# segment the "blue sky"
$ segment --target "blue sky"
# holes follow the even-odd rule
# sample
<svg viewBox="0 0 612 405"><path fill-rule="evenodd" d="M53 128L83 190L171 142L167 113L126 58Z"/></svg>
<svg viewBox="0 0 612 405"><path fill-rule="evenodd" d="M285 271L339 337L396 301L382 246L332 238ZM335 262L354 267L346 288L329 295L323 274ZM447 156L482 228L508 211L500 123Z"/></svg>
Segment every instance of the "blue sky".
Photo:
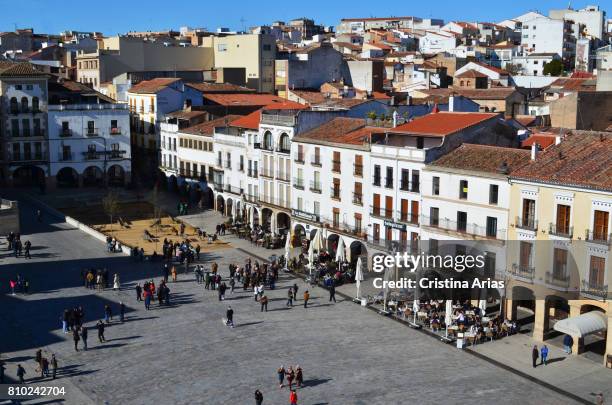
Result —
<svg viewBox="0 0 612 405"><path fill-rule="evenodd" d="M294 2L274 0L180 0L176 1L146 0L105 0L101 1L65 0L0 0L0 31L12 30L16 27L33 27L36 32L55 33L68 29L87 31L101 31L108 36L132 30L159 30L183 26L204 27L213 30L222 25L236 30L242 28L242 18L246 27L270 22L274 20L288 20L305 15L327 25L336 25L341 17L397 16L412 15L422 17L442 18L446 20L491 21L496 22L535 9L546 15L550 8L567 8L567 1L533 0L515 0L508 2L485 0L469 0L459 1L445 0L431 1L419 0L387 1L339 0L299 0ZM608 12L612 12L612 0L594 1L571 1L573 8L583 7L588 4L597 4Z"/></svg>

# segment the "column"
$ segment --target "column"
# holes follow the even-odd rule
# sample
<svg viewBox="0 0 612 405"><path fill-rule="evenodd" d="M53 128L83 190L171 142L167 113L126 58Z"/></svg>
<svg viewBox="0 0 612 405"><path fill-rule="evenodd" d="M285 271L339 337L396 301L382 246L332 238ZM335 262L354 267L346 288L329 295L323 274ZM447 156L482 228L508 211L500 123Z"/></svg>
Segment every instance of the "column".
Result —
<svg viewBox="0 0 612 405"><path fill-rule="evenodd" d="M546 327L548 315L546 313L546 301L542 299L535 301L535 317L533 335L533 339L540 342L544 342L544 334Z"/></svg>
<svg viewBox="0 0 612 405"><path fill-rule="evenodd" d="M572 350L572 354L575 355L582 353L584 350L583 338L579 338L576 336L572 336L573 340ZM570 301L570 312L569 316L570 318L579 316L581 308L579 303L575 305Z"/></svg>

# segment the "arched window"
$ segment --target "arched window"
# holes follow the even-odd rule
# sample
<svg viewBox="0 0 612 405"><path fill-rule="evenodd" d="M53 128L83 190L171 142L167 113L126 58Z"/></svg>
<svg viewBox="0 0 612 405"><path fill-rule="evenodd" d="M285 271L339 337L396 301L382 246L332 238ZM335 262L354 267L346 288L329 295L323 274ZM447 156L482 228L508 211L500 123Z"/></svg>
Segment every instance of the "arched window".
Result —
<svg viewBox="0 0 612 405"><path fill-rule="evenodd" d="M268 150L272 150L273 148L273 142L272 135L270 131L266 131L264 134L264 146L263 144L264 149Z"/></svg>
<svg viewBox="0 0 612 405"><path fill-rule="evenodd" d="M279 151L282 152L289 153L290 151L290 140L288 134L284 133L282 134L281 135L280 140Z"/></svg>
<svg viewBox="0 0 612 405"><path fill-rule="evenodd" d="M462 79L460 82L460 86L464 87L462 86L464 86L464 82Z"/></svg>
<svg viewBox="0 0 612 405"><path fill-rule="evenodd" d="M22 97L21 100L21 111L24 112L28 112L28 101L27 97Z"/></svg>
<svg viewBox="0 0 612 405"><path fill-rule="evenodd" d="M32 102L32 108L34 112L38 112L39 110L39 98L37 97L33 97Z"/></svg>
<svg viewBox="0 0 612 405"><path fill-rule="evenodd" d="M18 102L16 97L12 97L10 100L10 110L11 114L17 114L18 112Z"/></svg>

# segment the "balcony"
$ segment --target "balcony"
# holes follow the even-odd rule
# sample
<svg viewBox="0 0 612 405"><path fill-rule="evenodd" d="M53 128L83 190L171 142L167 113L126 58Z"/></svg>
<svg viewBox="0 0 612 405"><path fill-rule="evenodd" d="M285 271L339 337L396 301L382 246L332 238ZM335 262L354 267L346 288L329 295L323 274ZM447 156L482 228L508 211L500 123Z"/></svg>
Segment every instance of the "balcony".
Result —
<svg viewBox="0 0 612 405"><path fill-rule="evenodd" d="M332 160L332 172L336 173L340 173L341 171L341 162L336 160Z"/></svg>
<svg viewBox="0 0 612 405"><path fill-rule="evenodd" d="M225 160L223 166L228 169L231 169L232 167L231 160Z"/></svg>
<svg viewBox="0 0 612 405"><path fill-rule="evenodd" d="M380 218L391 219L393 218L393 210L389 209L381 208L383 207L370 206L370 215Z"/></svg>
<svg viewBox="0 0 612 405"><path fill-rule="evenodd" d="M538 221L531 217L524 218L516 216L515 223L516 228L527 230L535 232L538 228Z"/></svg>
<svg viewBox="0 0 612 405"><path fill-rule="evenodd" d="M100 159L100 153L96 151L85 151L87 152L83 152L84 158L84 159L88 161L92 160L96 160Z"/></svg>
<svg viewBox="0 0 612 405"><path fill-rule="evenodd" d="M392 189L393 189L394 185L393 179L392 177L390 178L385 178L385 188Z"/></svg>
<svg viewBox="0 0 612 405"><path fill-rule="evenodd" d="M256 142L253 144L253 148L256 149L261 149L261 144L262 143Z"/></svg>
<svg viewBox="0 0 612 405"><path fill-rule="evenodd" d="M564 289L569 288L570 278L568 274L567 275L565 267L562 271L554 272L546 272L545 281L549 286Z"/></svg>
<svg viewBox="0 0 612 405"><path fill-rule="evenodd" d="M354 164L354 169L353 174L356 176L363 177L363 165L361 164Z"/></svg>
<svg viewBox="0 0 612 405"><path fill-rule="evenodd" d="M72 130L68 128L63 128L60 132L59 136L62 137L68 137L72 136Z"/></svg>
<svg viewBox="0 0 612 405"><path fill-rule="evenodd" d="M374 176L372 185L375 186L380 187L381 185L381 177L379 176Z"/></svg>
<svg viewBox="0 0 612 405"><path fill-rule="evenodd" d="M272 144L262 143L264 144L260 144L260 148L258 149L269 152L274 152L274 149Z"/></svg>
<svg viewBox="0 0 612 405"><path fill-rule="evenodd" d="M293 187L300 190L304 190L304 182L302 178L294 178L293 181Z"/></svg>
<svg viewBox="0 0 612 405"><path fill-rule="evenodd" d="M73 161L74 159L74 154L71 152L60 152L58 155L58 160L64 162L69 161Z"/></svg>
<svg viewBox="0 0 612 405"><path fill-rule="evenodd" d="M311 165L314 166L321 167L322 165L320 158L321 157L316 155L311 158Z"/></svg>
<svg viewBox="0 0 612 405"><path fill-rule="evenodd" d="M406 180L402 180L401 182L400 180L400 190L403 191L418 193L420 192L420 182L414 182Z"/></svg>
<svg viewBox="0 0 612 405"><path fill-rule="evenodd" d="M96 128L88 127L85 132L86 135L89 136L97 136L99 132L98 133L98 128Z"/></svg>
<svg viewBox="0 0 612 405"><path fill-rule="evenodd" d="M224 188L222 183L219 183L215 182L213 187L215 191L219 192L223 192Z"/></svg>
<svg viewBox="0 0 612 405"><path fill-rule="evenodd" d="M586 230L585 233L585 240L590 242L597 243L610 246L612 243L612 234L606 234L605 232L601 231L592 231Z"/></svg>
<svg viewBox="0 0 612 405"><path fill-rule="evenodd" d="M276 174L275 179L278 180L286 182L288 182L290 181L290 177L288 173L284 171L277 171Z"/></svg>
<svg viewBox="0 0 612 405"><path fill-rule="evenodd" d="M284 147L278 147L276 150L277 153L286 154L290 154L290 148Z"/></svg>
<svg viewBox="0 0 612 405"><path fill-rule="evenodd" d="M111 127L109 132L110 132L111 135L121 135L122 133L122 132L121 128L117 127Z"/></svg>
<svg viewBox="0 0 612 405"><path fill-rule="evenodd" d="M581 285L580 291L581 295L582 295L591 299L600 300L606 300L609 295L608 285L604 285L599 283L594 282L590 282L586 280L582 280Z"/></svg>
<svg viewBox="0 0 612 405"><path fill-rule="evenodd" d="M310 184L310 191L313 192L320 194L321 194L321 183L319 182L311 181Z"/></svg>
<svg viewBox="0 0 612 405"><path fill-rule="evenodd" d="M352 200L353 204L361 206L363 206L363 194L361 193L357 193L353 192L353 198Z"/></svg>
<svg viewBox="0 0 612 405"><path fill-rule="evenodd" d="M233 193L231 194L239 195L243 194L244 190L245 189L226 184L224 188L224 191L228 193Z"/></svg>
<svg viewBox="0 0 612 405"><path fill-rule="evenodd" d="M419 225L419 217L418 213L416 214L409 214L408 212L398 211L397 212L397 217L399 221L405 223L417 226Z"/></svg>
<svg viewBox="0 0 612 405"><path fill-rule="evenodd" d="M255 195L251 194L244 194L244 197L245 201L252 203L257 203L258 199L259 198Z"/></svg>
<svg viewBox="0 0 612 405"><path fill-rule="evenodd" d="M254 178L258 178L258 172L257 170L249 169L246 176Z"/></svg>
<svg viewBox="0 0 612 405"><path fill-rule="evenodd" d="M508 273L517 278L526 280L532 283L535 273L535 268L529 265L513 263L511 268L508 271Z"/></svg>
<svg viewBox="0 0 612 405"><path fill-rule="evenodd" d="M295 162L297 163L304 164L304 155L302 154L296 153L294 159Z"/></svg>
<svg viewBox="0 0 612 405"><path fill-rule="evenodd" d="M340 222L338 219L336 220L328 218L321 218L321 222L325 228L331 229L337 232L352 236L361 239L365 239L367 235L364 230L361 226L357 226L344 222Z"/></svg>
<svg viewBox="0 0 612 405"><path fill-rule="evenodd" d="M262 170L261 175L262 177L272 179L274 178L274 175L272 170Z"/></svg>
<svg viewBox="0 0 612 405"><path fill-rule="evenodd" d="M332 186L330 190L330 194L331 198L335 200L340 201L341 196L340 187L334 187Z"/></svg>
<svg viewBox="0 0 612 405"><path fill-rule="evenodd" d="M560 237L571 239L573 236L573 227L569 226L562 226L551 223L549 225L549 234L554 235Z"/></svg>
<svg viewBox="0 0 612 405"><path fill-rule="evenodd" d="M290 209L290 201L286 199L273 198L273 197L265 195L260 195L258 199L259 203L262 203L286 209Z"/></svg>
<svg viewBox="0 0 612 405"><path fill-rule="evenodd" d="M443 231L456 233L460 235L468 235L474 237L495 240L506 240L506 230L502 229L495 229L495 232L488 232L487 227L471 223L466 223L454 221L447 218L442 218L430 217L422 215L420 220L422 225L437 228Z"/></svg>

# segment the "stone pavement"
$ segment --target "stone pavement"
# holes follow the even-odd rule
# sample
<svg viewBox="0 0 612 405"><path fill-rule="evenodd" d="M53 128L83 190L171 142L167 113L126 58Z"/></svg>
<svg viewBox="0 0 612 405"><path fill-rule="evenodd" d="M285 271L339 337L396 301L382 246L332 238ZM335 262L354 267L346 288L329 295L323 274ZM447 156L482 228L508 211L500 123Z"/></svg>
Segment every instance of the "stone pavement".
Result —
<svg viewBox="0 0 612 405"><path fill-rule="evenodd" d="M288 390L278 388L275 371L279 366L300 364L304 368L305 387L297 391L301 404L386 404L407 403L454 404L461 401L478 404L502 403L564 404L575 403L566 397L480 359L377 315L350 302L328 303L326 291L317 288L312 293L312 308L303 309L301 298L293 309L285 306L287 290L296 280L284 274L277 290L268 292L270 298L269 311L262 313L251 292L238 291L223 302L212 292L195 283L191 275L179 275L179 281L171 284L173 306L147 310L134 298L134 283L153 278L159 280L160 264L135 263L125 256L105 253L103 244L62 223L36 223L29 214L34 208L23 201L24 239L30 239L34 247L32 260L14 259L0 249L0 289L17 273L28 275L32 285L32 294L25 296L0 295L0 323L3 327L0 350L7 365L7 375L14 377L16 362L26 363L29 377L33 375L33 354L39 347L56 354L62 368L56 384L66 385L68 393L62 404L147 404L153 402L164 404L247 404L253 402L253 390L260 389L265 396L264 404L288 403ZM89 351L74 352L71 336L62 334L58 317L64 308L81 304L85 308L87 325L90 329L102 315L104 304L110 303L116 311L119 300L127 304L128 310L126 323L114 322L106 331L107 343L99 345L93 328L89 334ZM104 266L120 275L124 288L119 292L108 290L98 293L80 287L80 270L92 266ZM205 262L217 261L226 275L229 262L244 262L248 253L238 249L225 249L203 257ZM220 322L228 304L234 307L237 327L231 330ZM297 280L301 294L307 285ZM42 400L27 403L52 403Z"/></svg>

